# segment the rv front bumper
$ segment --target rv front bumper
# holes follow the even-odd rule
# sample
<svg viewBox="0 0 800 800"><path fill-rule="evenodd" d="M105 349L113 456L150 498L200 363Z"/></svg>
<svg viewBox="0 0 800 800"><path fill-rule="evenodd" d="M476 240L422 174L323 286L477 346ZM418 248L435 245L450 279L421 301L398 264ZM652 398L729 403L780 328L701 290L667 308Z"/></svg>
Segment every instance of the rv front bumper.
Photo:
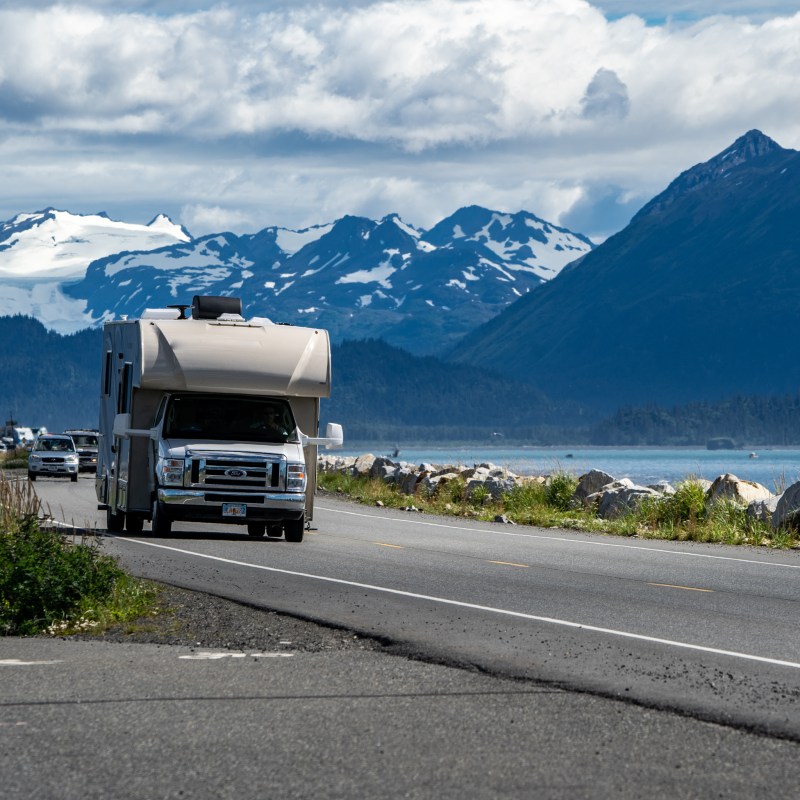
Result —
<svg viewBox="0 0 800 800"><path fill-rule="evenodd" d="M278 521L288 519L298 519L304 514L306 497L305 493L270 492L253 494L180 489L158 488L158 499L164 506L167 516L173 520L237 522L260 521ZM239 519L233 519L223 515L223 506L245 504L247 515Z"/></svg>

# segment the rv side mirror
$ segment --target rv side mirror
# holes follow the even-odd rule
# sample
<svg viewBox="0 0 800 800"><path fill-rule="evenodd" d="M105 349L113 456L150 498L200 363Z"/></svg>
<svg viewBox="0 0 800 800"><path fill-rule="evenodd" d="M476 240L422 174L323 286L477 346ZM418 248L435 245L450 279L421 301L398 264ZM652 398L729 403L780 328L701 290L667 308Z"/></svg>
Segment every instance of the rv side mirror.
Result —
<svg viewBox="0 0 800 800"><path fill-rule="evenodd" d="M131 429L131 416L129 412L122 414L117 414L114 419L113 430L113 436L125 439L132 437L146 437L155 440L159 439L158 428L144 429Z"/></svg>
<svg viewBox="0 0 800 800"><path fill-rule="evenodd" d="M328 448L341 446L343 442L343 430L341 425L336 423L328 423L326 427L326 437L310 437L304 434L300 431L300 439L302 446L313 445L322 445Z"/></svg>
<svg viewBox="0 0 800 800"><path fill-rule="evenodd" d="M341 425L337 423L328 423L326 427L326 438L332 441L326 444L326 448L339 447L343 445L343 429Z"/></svg>
<svg viewBox="0 0 800 800"><path fill-rule="evenodd" d="M115 415L113 426L113 436L120 438L128 438L131 422L131 415L128 413L124 413Z"/></svg>

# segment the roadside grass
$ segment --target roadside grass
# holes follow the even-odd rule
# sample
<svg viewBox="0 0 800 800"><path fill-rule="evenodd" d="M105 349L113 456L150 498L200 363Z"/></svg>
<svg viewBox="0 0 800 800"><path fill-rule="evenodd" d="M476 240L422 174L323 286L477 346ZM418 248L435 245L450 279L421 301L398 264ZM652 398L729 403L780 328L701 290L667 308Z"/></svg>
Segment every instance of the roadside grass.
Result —
<svg viewBox="0 0 800 800"><path fill-rule="evenodd" d="M23 448L19 448L15 450L0 452L0 470L27 470L29 454L27 450Z"/></svg>
<svg viewBox="0 0 800 800"><path fill-rule="evenodd" d="M747 517L745 508L732 502L723 501L708 505L703 487L690 477L677 485L675 495L646 499L633 510L615 519L600 519L592 509L572 506L571 498L577 483L578 477L562 471L555 472L545 483L530 483L514 488L495 501L488 490L478 491L467 497L465 480L453 480L441 485L432 497L404 495L394 486L375 478L364 478L331 471L318 473L318 486L324 491L345 496L367 505L381 504L389 508L412 509L438 515L470 518L490 522L501 516L514 523L542 527L554 527L612 535L650 539L761 546L782 549L800 548L798 531L790 529L773 530L770 524Z"/></svg>
<svg viewBox="0 0 800 800"><path fill-rule="evenodd" d="M156 588L125 573L114 558L100 552L98 540L92 536L72 536L39 524L43 508L30 483L9 478L0 473L0 635L33 635L45 632L54 635L91 632L100 633L115 624L158 613Z"/></svg>

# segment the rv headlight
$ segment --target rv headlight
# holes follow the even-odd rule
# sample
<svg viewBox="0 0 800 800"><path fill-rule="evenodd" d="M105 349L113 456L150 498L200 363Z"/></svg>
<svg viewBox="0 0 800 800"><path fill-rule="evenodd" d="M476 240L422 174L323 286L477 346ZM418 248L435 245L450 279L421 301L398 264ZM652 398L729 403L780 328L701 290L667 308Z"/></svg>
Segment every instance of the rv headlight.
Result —
<svg viewBox="0 0 800 800"><path fill-rule="evenodd" d="M159 482L163 485L183 485L184 463L182 459L173 459L167 458L159 460Z"/></svg>
<svg viewBox="0 0 800 800"><path fill-rule="evenodd" d="M306 475L304 463L289 463L287 469L287 485L286 487L288 491L304 491L306 487Z"/></svg>

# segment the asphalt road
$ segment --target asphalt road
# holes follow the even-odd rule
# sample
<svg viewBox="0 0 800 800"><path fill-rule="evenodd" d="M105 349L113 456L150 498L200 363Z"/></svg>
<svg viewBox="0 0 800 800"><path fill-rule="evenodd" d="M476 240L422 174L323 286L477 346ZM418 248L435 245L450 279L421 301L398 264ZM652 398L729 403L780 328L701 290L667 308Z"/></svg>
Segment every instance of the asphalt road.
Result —
<svg viewBox="0 0 800 800"><path fill-rule="evenodd" d="M772 797L796 797L800 724L799 558L798 553L630 540L440 518L359 506L323 495L318 500L314 528L302 544L250 539L240 528L178 525L171 537L106 537L105 546L137 574L352 629L390 642L393 652L416 657L389 659L398 675L394 683L372 677L384 670L381 654L333 654L325 665L304 663L312 654L277 660L251 654L203 662L210 669L228 670L223 681L184 686L196 705L204 697L245 691L238 679L247 670L262 670L282 693L309 702L307 722L280 739L277 753L320 757L334 780L320 796L355 796L339 765L321 756L319 734L345 759L355 757L349 736L362 756L352 763L367 796L378 793L370 775L388 777L383 796L451 796L517 797L535 793L544 797L750 797L767 791ZM37 490L68 523L103 527L88 478L79 482L37 481ZM151 693L169 703L187 678L172 679L170 647L155 654L168 664L148 667L126 649L106 658L132 664L131 701L149 693L135 675L166 677ZM309 796L316 780L296 757L282 796ZM315 721L312 701L346 678L340 711ZM391 766L359 736L363 730L392 751ZM376 693L387 703L367 703L360 717L352 700ZM201 754L213 746L204 723L195 750ZM69 713L46 693L39 701L51 713ZM216 716L227 747L231 743L227 714ZM42 681L32 681L31 698L42 692ZM451 688L424 691L428 680ZM254 692L254 702L267 702L264 693ZM501 714L497 698L511 704Z"/></svg>

